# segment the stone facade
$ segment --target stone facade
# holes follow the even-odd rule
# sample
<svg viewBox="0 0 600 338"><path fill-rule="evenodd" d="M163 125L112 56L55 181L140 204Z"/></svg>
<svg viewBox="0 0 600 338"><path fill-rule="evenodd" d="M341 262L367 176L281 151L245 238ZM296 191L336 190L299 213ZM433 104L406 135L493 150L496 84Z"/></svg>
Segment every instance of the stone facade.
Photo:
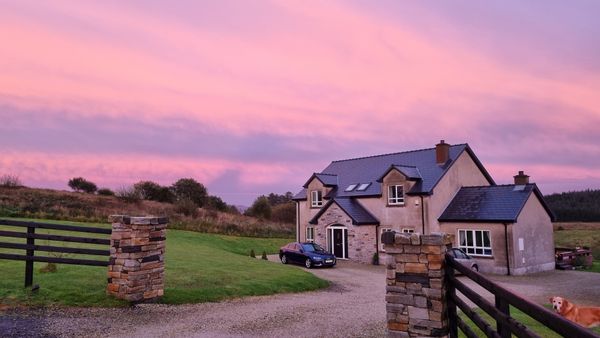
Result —
<svg viewBox="0 0 600 338"><path fill-rule="evenodd" d="M120 215L109 216L112 224L112 231L110 243L110 260L108 270L108 279L107 294L132 302L150 301L164 295L164 261L167 219L155 217L132 217Z"/></svg>
<svg viewBox="0 0 600 338"><path fill-rule="evenodd" d="M447 337L449 328L447 314L447 305L445 301L446 287L445 274L445 255L447 246L451 244L451 238L443 234L422 235L417 233L407 234L388 232L383 234L381 239L387 254L386 263L386 301L388 337Z"/></svg>

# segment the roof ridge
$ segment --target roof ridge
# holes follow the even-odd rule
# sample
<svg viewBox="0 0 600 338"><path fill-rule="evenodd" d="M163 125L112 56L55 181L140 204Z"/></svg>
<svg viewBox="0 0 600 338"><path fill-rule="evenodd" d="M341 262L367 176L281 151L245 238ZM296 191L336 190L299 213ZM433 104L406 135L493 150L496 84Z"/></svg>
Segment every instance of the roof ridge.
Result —
<svg viewBox="0 0 600 338"><path fill-rule="evenodd" d="M315 173L314 174L318 175L322 175L335 176L339 176L336 174L320 173Z"/></svg>
<svg viewBox="0 0 600 338"><path fill-rule="evenodd" d="M353 158L337 160L330 162L333 163L348 161L357 160L370 158L381 157L400 154L417 152L424 151L433 150L436 148L434 147L430 148L426 148L413 150L403 151L391 153L382 154L366 156ZM457 144L451 145L451 147L464 146L468 144L466 143L460 143L462 144Z"/></svg>
<svg viewBox="0 0 600 338"><path fill-rule="evenodd" d="M392 164L392 166L407 167L414 168L418 169L417 166L412 165L396 164Z"/></svg>
<svg viewBox="0 0 600 338"><path fill-rule="evenodd" d="M498 187L502 187L515 186L522 185L524 184L516 184L512 183L514 184L503 184L487 185L469 186L462 186L461 189L464 188L483 188ZM533 186L536 183L529 183L524 185L528 186L527 185Z"/></svg>

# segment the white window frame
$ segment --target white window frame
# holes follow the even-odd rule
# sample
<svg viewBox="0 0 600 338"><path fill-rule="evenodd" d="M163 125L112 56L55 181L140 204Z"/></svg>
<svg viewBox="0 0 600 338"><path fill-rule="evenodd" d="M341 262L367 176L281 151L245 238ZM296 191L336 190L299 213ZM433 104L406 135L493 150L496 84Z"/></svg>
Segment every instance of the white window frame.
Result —
<svg viewBox="0 0 600 338"><path fill-rule="evenodd" d="M381 228L381 232L379 238L381 238L381 236L384 232L393 231L393 229L391 228ZM380 243L380 251L385 252L384 245L383 243Z"/></svg>
<svg viewBox="0 0 600 338"><path fill-rule="evenodd" d="M311 207L321 207L323 204L323 200L322 191L320 190L315 190L311 191Z"/></svg>
<svg viewBox="0 0 600 338"><path fill-rule="evenodd" d="M405 204L404 195L404 189L403 185L398 184L396 185L390 185L388 188L388 205L403 205Z"/></svg>
<svg viewBox="0 0 600 338"><path fill-rule="evenodd" d="M458 229L457 232L458 244L457 242L459 248L469 255L473 256L488 257L493 257L491 231L482 229ZM489 241L489 246L484 246L484 233L488 233L487 234ZM472 245L468 245L468 241L467 240L469 232L473 240ZM461 244L461 233L464 233L465 245ZM477 238L478 232L482 235Z"/></svg>
<svg viewBox="0 0 600 338"><path fill-rule="evenodd" d="M309 242L314 242L314 227L310 226L306 228L306 241ZM310 233L310 237L309 235Z"/></svg>
<svg viewBox="0 0 600 338"><path fill-rule="evenodd" d="M412 228L402 228L401 232L404 233L413 233L416 231Z"/></svg>

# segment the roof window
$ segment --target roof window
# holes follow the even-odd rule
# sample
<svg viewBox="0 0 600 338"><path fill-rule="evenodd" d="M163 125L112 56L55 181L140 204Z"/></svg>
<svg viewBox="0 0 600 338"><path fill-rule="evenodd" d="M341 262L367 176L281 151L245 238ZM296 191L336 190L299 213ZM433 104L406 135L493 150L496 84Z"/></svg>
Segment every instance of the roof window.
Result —
<svg viewBox="0 0 600 338"><path fill-rule="evenodd" d="M357 189L357 191L364 191L369 187L371 183L362 183Z"/></svg>
<svg viewBox="0 0 600 338"><path fill-rule="evenodd" d="M348 186L345 190L347 192L353 191L357 186L359 184L352 184Z"/></svg>

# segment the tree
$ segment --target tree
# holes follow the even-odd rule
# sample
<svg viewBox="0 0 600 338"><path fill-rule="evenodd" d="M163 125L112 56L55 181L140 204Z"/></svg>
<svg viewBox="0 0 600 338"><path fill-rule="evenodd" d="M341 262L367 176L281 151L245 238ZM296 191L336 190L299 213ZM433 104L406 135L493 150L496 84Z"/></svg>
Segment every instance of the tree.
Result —
<svg viewBox="0 0 600 338"><path fill-rule="evenodd" d="M22 187L23 185L21 181L18 176L14 175L6 174L0 177L0 186L5 187L13 188Z"/></svg>
<svg viewBox="0 0 600 338"><path fill-rule="evenodd" d="M175 200L175 196L173 192L167 187L162 186L154 182L150 181L141 181L133 185L135 189L138 191L142 199L155 201L162 202L171 203Z"/></svg>
<svg viewBox="0 0 600 338"><path fill-rule="evenodd" d="M88 193L94 193L97 189L97 185L92 182L87 180L82 177L77 177L69 180L68 184L70 188L71 188L75 191L79 192L82 191Z"/></svg>
<svg viewBox="0 0 600 338"><path fill-rule="evenodd" d="M229 212L230 210L229 206L219 197L217 196L208 196L207 199L207 206L208 208L223 212Z"/></svg>
<svg viewBox="0 0 600 338"><path fill-rule="evenodd" d="M108 196L113 196L116 194L113 191L108 188L101 188L97 190L97 194L99 195Z"/></svg>
<svg viewBox="0 0 600 338"><path fill-rule="evenodd" d="M178 201L185 200L189 200L195 203L199 207L203 207L206 203L208 196L206 188L203 185L192 178L182 178L173 184L171 188L175 196Z"/></svg>
<svg viewBox="0 0 600 338"><path fill-rule="evenodd" d="M293 195L291 192L286 192L285 194L281 195L273 193L270 193L267 197L268 200L270 205L274 206L287 203L292 201Z"/></svg>
<svg viewBox="0 0 600 338"><path fill-rule="evenodd" d="M270 219L272 213L271 206L266 196L262 195L255 200L253 204L245 213L246 215L266 219Z"/></svg>
<svg viewBox="0 0 600 338"><path fill-rule="evenodd" d="M283 223L294 223L296 218L296 207L294 202L289 202L277 205L272 207L272 213L271 220Z"/></svg>

